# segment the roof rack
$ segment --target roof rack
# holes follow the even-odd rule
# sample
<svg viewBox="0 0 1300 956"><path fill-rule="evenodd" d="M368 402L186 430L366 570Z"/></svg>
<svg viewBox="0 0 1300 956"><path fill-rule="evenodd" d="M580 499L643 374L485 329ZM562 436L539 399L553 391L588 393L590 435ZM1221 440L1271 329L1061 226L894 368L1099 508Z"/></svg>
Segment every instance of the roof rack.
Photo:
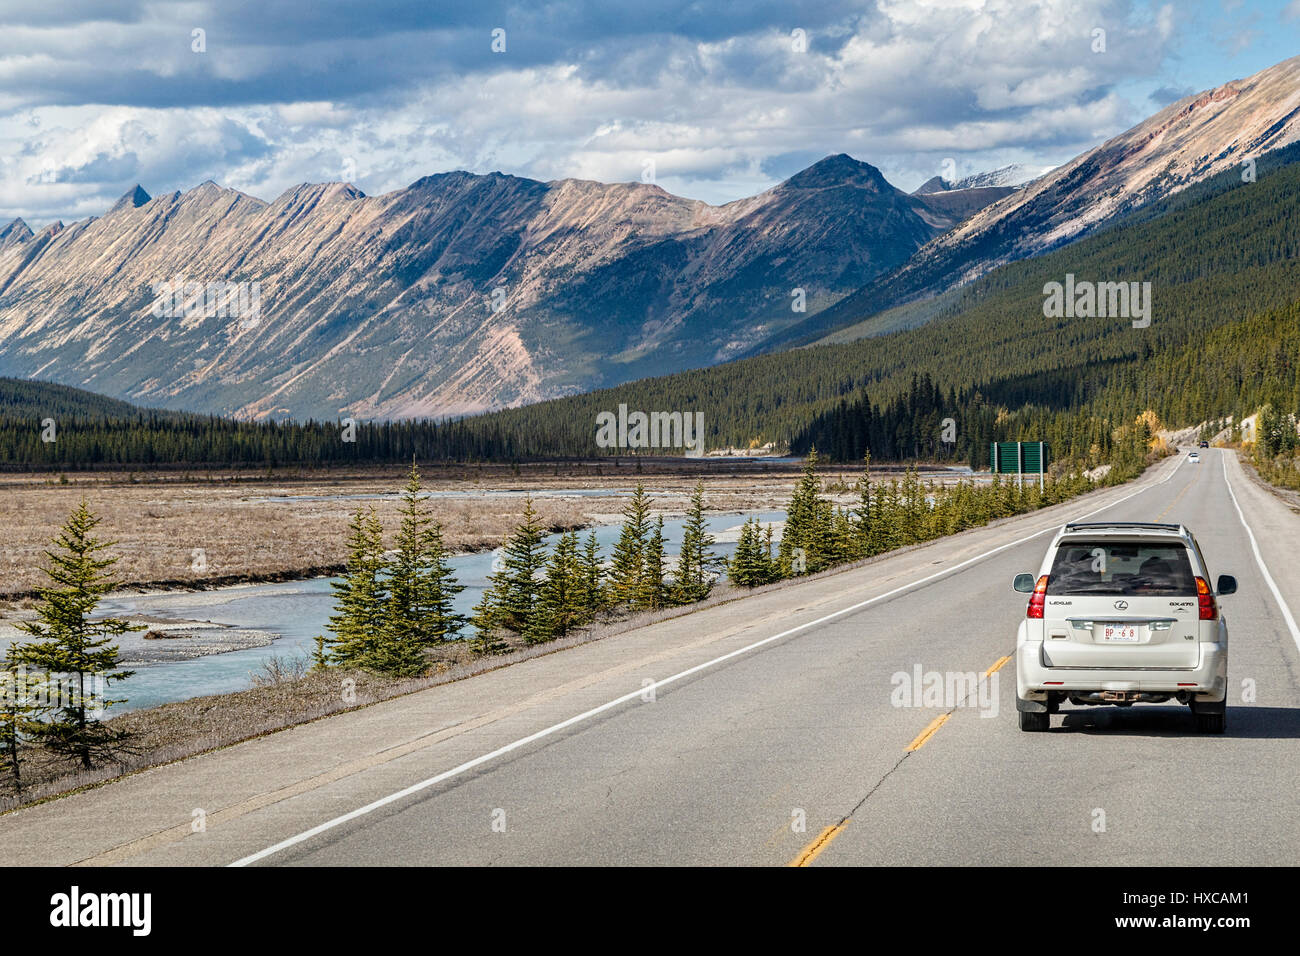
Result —
<svg viewBox="0 0 1300 956"><path fill-rule="evenodd" d="M1186 528L1182 524L1127 521L1108 521L1104 522L1073 522L1065 524L1065 531L1069 532L1073 530L1093 530L1109 528L1124 529L1135 529L1168 531L1180 534L1187 534Z"/></svg>

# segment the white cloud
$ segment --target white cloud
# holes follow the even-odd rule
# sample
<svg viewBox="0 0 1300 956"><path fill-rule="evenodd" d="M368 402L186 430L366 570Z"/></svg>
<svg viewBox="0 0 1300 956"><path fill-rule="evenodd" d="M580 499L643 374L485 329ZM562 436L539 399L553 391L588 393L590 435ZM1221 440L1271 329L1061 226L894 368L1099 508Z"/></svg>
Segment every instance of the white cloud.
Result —
<svg viewBox="0 0 1300 956"><path fill-rule="evenodd" d="M704 40L648 33L636 59L603 58L613 40L589 39L547 63L500 56L489 71L428 71L426 79L375 92L241 104L14 108L0 123L0 218L21 214L35 220L98 214L137 179L151 192L189 188L208 177L269 200L296 183L353 177L366 192L383 192L444 169L501 170L544 180L572 176L610 181L639 179L645 158L653 158L661 186L717 202L751 194L825 154L846 151L916 185L950 155L971 172L1009 161L1056 164L1140 119L1146 110L1114 91L1120 83L1155 76L1178 22L1169 5L1151 17L1118 0L986 0L883 0L833 29L810 30L807 52L792 51L788 28L761 25L752 32ZM209 36L207 71L230 78L246 78L273 67L277 46L223 55L220 36ZM32 82L38 72L57 67L33 31L33 53L18 54L10 41L0 42L0 89ZM145 68L157 76L194 67L172 24ZM129 52L128 27L114 24L99 39L117 54ZM1109 32L1105 54L1091 52L1091 31L1101 25ZM327 41L311 40L294 54L326 57ZM90 49L84 31L66 42L71 50ZM357 47L372 50L383 41L372 36ZM516 30L511 50L526 43Z"/></svg>

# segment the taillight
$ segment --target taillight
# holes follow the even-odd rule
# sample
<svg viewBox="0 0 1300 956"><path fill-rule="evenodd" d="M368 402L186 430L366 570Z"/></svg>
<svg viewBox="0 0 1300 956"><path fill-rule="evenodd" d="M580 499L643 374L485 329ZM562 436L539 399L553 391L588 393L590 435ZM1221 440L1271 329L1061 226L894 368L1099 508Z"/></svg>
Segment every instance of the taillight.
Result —
<svg viewBox="0 0 1300 956"><path fill-rule="evenodd" d="M1217 607L1212 593L1207 581L1203 578L1195 577L1198 600L1199 620L1217 620Z"/></svg>
<svg viewBox="0 0 1300 956"><path fill-rule="evenodd" d="M1049 575L1042 575L1038 579L1028 605L1027 612L1027 617L1031 619L1040 619L1044 618L1045 600L1045 594L1049 579Z"/></svg>

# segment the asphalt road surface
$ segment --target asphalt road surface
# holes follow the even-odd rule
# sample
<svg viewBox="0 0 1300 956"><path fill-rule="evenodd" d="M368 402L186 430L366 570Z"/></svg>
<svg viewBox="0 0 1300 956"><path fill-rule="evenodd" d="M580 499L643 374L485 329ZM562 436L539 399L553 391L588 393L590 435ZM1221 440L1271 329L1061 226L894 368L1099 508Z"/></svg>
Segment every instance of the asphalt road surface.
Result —
<svg viewBox="0 0 1300 956"><path fill-rule="evenodd" d="M215 752L0 818L0 861L31 863L315 865L623 864L860 865L865 864L1290 864L1299 859L1300 639L1283 606L1300 611L1300 517L1259 487L1223 451L1202 451L1200 465L1169 459L1133 484L666 622ZM1186 706L1064 707L1046 734L1022 734L1016 725L1013 649L1026 598L1010 590L1013 574L1037 569L1053 529L1084 517L1183 522L1196 533L1213 575L1235 573L1241 590L1219 601L1230 628L1228 733L1199 736ZM904 706L898 688L918 670L977 680L936 706ZM1258 542L1270 586L1229 490L1229 483Z"/></svg>

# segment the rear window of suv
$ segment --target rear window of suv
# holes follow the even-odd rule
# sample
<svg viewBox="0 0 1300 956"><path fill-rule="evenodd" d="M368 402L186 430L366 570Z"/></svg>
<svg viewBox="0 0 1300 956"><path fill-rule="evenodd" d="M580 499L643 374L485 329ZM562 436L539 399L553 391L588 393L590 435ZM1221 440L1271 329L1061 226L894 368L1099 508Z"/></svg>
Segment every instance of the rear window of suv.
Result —
<svg viewBox="0 0 1300 956"><path fill-rule="evenodd" d="M1099 541L1068 541L1059 545L1051 569L1047 593L1054 595L1196 595L1195 577L1186 547L1179 543Z"/></svg>

